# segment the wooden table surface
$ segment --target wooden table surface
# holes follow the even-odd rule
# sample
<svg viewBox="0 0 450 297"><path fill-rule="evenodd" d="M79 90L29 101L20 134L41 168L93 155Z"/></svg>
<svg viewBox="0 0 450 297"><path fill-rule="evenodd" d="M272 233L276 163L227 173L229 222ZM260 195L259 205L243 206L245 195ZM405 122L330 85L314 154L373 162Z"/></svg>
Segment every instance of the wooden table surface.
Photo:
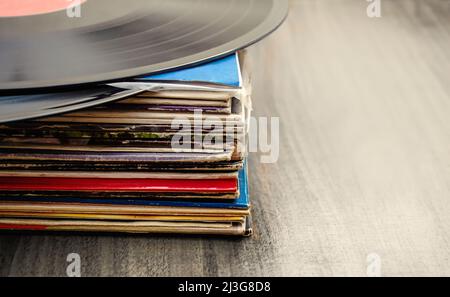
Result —
<svg viewBox="0 0 450 297"><path fill-rule="evenodd" d="M253 62L255 116L280 117L280 158L276 164L261 164L259 153L250 156L250 184L254 207L255 236L247 239L160 236L64 235L38 235L1 233L0 238L0 275L21 276L65 276L68 253L79 253L81 257L81 271L84 276L364 276L376 258L382 275L389 276L411 275L450 275L450 0L382 0L382 18L369 18L366 14L367 1L362 0L293 0L289 19L278 32L249 50L250 57Z"/></svg>

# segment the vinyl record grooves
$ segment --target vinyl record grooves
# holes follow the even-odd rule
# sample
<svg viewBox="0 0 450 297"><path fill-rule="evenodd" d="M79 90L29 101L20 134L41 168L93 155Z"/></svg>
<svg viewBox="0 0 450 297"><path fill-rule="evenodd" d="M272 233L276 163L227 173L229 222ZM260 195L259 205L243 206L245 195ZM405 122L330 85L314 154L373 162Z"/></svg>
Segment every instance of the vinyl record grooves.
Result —
<svg viewBox="0 0 450 297"><path fill-rule="evenodd" d="M46 11L22 11L15 9L6 9L0 6L0 91L31 90L54 87L61 87L119 80L181 67L220 57L256 42L277 28L286 17L288 4L286 0L94 0L88 0L83 2L80 8L81 16L69 17L66 9L52 10L50 5ZM46 0L45 3L58 2Z"/></svg>

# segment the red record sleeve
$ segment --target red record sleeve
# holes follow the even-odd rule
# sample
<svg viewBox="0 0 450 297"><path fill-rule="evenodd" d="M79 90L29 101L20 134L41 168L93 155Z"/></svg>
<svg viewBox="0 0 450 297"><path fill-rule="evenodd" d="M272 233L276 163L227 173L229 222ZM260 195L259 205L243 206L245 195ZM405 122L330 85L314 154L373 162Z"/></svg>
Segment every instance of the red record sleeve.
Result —
<svg viewBox="0 0 450 297"><path fill-rule="evenodd" d="M0 177L0 191L31 191L35 192L42 191L64 191L85 192L89 191L98 192L144 192L167 193L178 192L221 193L232 193L237 191L238 187L238 183L237 179L199 180L180 180L158 179L114 179L98 178L94 179L90 178L54 178L32 177Z"/></svg>

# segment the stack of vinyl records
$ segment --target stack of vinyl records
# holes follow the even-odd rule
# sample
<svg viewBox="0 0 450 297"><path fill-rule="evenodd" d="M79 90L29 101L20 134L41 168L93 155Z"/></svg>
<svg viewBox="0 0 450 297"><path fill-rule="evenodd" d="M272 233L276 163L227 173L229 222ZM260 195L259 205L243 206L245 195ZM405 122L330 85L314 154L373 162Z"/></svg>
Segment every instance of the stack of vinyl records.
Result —
<svg viewBox="0 0 450 297"><path fill-rule="evenodd" d="M247 123L251 106L248 88L244 87L238 53L219 60L173 72L147 77L121 84L135 84L144 91L121 100L71 112L30 120L9 122L0 125L0 229L22 230L142 232L247 235L251 233L246 163L245 165ZM160 88L155 91L144 90L156 82Z"/></svg>
<svg viewBox="0 0 450 297"><path fill-rule="evenodd" d="M2 0L0 7L0 230L77 231L143 233L165 233L247 235L252 233L247 179L246 146L251 106L249 81L243 56L240 50L260 40L276 29L287 16L288 0L216 0L104 0L71 2L63 0Z"/></svg>

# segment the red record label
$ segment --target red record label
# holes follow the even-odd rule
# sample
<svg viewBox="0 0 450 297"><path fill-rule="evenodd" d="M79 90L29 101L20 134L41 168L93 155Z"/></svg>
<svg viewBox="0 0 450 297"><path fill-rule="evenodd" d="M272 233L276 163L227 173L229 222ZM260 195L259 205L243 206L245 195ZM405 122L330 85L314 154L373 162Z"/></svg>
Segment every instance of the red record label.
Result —
<svg viewBox="0 0 450 297"><path fill-rule="evenodd" d="M68 9L75 6L80 5L87 0L0 0L0 17L11 17L28 16L33 15L50 13Z"/></svg>

